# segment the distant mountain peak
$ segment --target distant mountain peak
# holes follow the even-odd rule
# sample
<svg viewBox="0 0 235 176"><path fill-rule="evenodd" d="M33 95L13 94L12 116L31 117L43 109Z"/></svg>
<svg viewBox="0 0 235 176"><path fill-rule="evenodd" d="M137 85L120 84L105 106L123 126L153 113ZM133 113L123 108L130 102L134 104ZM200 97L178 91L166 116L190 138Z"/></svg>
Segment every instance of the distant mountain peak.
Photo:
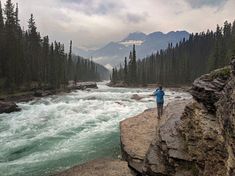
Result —
<svg viewBox="0 0 235 176"><path fill-rule="evenodd" d="M179 34L185 35L183 34L190 34L188 32L184 30L180 31L176 30L178 31L171 31L167 33L165 34L167 35L169 35L176 34L174 35Z"/></svg>
<svg viewBox="0 0 235 176"><path fill-rule="evenodd" d="M132 33L131 33L125 38L120 42L130 41L131 39L132 41L136 40L137 41L141 41L145 40L145 39L147 35L145 33L141 32L134 32Z"/></svg>

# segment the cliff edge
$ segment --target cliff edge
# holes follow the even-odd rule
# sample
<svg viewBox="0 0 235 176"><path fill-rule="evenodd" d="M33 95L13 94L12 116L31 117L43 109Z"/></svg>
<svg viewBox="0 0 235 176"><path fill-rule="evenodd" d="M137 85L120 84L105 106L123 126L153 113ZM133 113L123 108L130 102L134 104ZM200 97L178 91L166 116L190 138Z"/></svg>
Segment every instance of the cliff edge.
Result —
<svg viewBox="0 0 235 176"><path fill-rule="evenodd" d="M195 80L190 91L194 100L180 101L169 103L165 109L164 115L160 121L152 120L151 113L152 110L147 111L140 115L126 120L120 123L121 135L121 141L123 157L128 162L130 166L143 175L154 176L235 176L235 88L235 58L233 58L230 67L226 67L221 69L216 70ZM140 132L147 135L147 140L138 137ZM136 143L143 147L135 147ZM150 129L154 124L156 125L154 129ZM143 118L151 120L143 121ZM135 164L136 158L139 164ZM137 134L136 129L140 130Z"/></svg>

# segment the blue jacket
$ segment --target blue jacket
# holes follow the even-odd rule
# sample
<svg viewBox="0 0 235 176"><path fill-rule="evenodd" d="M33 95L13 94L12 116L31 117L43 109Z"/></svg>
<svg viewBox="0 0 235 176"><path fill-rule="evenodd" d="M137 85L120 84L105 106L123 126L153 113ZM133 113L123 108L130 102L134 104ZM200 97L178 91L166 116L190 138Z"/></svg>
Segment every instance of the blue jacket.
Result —
<svg viewBox="0 0 235 176"><path fill-rule="evenodd" d="M164 103L164 98L165 92L162 90L157 89L153 94L155 97L156 95L156 102L159 103Z"/></svg>

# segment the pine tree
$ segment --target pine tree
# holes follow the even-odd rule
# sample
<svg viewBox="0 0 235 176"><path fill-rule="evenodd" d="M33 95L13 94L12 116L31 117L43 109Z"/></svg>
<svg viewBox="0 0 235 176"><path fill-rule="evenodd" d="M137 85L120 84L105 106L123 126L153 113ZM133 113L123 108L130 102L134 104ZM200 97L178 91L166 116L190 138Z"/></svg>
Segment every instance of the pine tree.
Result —
<svg viewBox="0 0 235 176"><path fill-rule="evenodd" d="M232 33L231 31L232 39L232 43L231 47L232 51L232 53L235 57L235 19L232 26Z"/></svg>
<svg viewBox="0 0 235 176"><path fill-rule="evenodd" d="M10 1L12 0L7 0L5 5L5 9L4 11L6 18L5 24L6 28L6 29L8 32L14 30L15 28L16 21L15 17L14 6L12 2Z"/></svg>
<svg viewBox="0 0 235 176"><path fill-rule="evenodd" d="M137 69L136 54L135 45L133 45L133 50L132 54L133 52L132 63L132 67L131 65L132 69L132 78L134 83L138 82L137 81Z"/></svg>
<svg viewBox="0 0 235 176"><path fill-rule="evenodd" d="M12 0L7 0L6 2L4 11L5 15L5 39L5 48L4 50L5 54L5 58L3 64L5 68L4 69L6 79L5 82L5 88L9 88L10 92L11 90L12 92L15 87L15 82L16 72L15 70L16 66L14 61L16 57L17 57L15 52L17 47L16 40L16 28L17 30L16 23L15 14L14 10L14 6L11 1Z"/></svg>
<svg viewBox="0 0 235 176"><path fill-rule="evenodd" d="M40 76L40 40L40 35L38 34L37 29L34 18L34 17L32 13L29 20L28 19L28 24L29 48L29 61L31 68L30 66L30 71L32 75L32 81L38 82L40 85L40 83L42 80L42 78Z"/></svg>
<svg viewBox="0 0 235 176"><path fill-rule="evenodd" d="M2 74L4 74L3 71L4 70L3 65L4 53L3 53L4 51L4 47L3 49L4 43L4 34L3 36L4 29L4 25L3 16L2 11L3 13L2 9L1 2L0 0L0 87L1 85L1 79L2 79L4 75Z"/></svg>
<svg viewBox="0 0 235 176"><path fill-rule="evenodd" d="M129 55L128 69L128 82L129 84L133 83L132 75L133 71L132 63L133 59L133 56L131 51Z"/></svg>
<svg viewBox="0 0 235 176"><path fill-rule="evenodd" d="M68 59L68 76L69 80L73 80L74 79L73 74L73 68L72 53L72 41L70 41L70 45Z"/></svg>
<svg viewBox="0 0 235 176"><path fill-rule="evenodd" d="M20 23L19 16L19 11L18 2L16 5L15 17L16 21L15 19L16 26L18 27L18 30L20 30L20 26L19 21Z"/></svg>
<svg viewBox="0 0 235 176"><path fill-rule="evenodd" d="M124 82L127 83L128 83L128 68L127 59L125 56L124 67Z"/></svg>
<svg viewBox="0 0 235 176"><path fill-rule="evenodd" d="M49 76L49 69L50 71L49 64L50 64L49 61L49 38L50 37L46 36L43 38L42 47L42 58L43 58L42 60L43 64L42 79L44 83L46 83L50 80L48 78Z"/></svg>
<svg viewBox="0 0 235 176"><path fill-rule="evenodd" d="M4 27L3 14L1 2L0 0L0 34L4 33L3 32Z"/></svg>

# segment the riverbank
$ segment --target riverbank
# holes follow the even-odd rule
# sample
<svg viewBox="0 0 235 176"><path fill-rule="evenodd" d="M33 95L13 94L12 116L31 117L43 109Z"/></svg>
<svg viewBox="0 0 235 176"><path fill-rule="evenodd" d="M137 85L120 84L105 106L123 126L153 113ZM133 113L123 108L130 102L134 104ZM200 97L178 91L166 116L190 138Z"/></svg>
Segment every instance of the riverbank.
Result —
<svg viewBox="0 0 235 176"><path fill-rule="evenodd" d="M49 89L39 88L32 91L24 91L12 93L4 93L0 94L0 113L9 113L17 111L18 111L21 109L15 104L21 102L26 102L31 101L38 98L41 98L49 96L61 94L65 93L69 93L75 90L83 90L96 89L98 88L97 83L93 82L81 82L79 83L75 84L77 85L71 84L69 85L64 88L58 89Z"/></svg>
<svg viewBox="0 0 235 176"><path fill-rule="evenodd" d="M115 84L111 82L110 81L107 85L107 86L121 88L146 88L155 89L159 87L159 84L144 84L146 85L141 84L129 85L125 83L122 82L116 83ZM190 85L162 85L169 90L181 92L183 91L184 92L188 92L190 88Z"/></svg>

